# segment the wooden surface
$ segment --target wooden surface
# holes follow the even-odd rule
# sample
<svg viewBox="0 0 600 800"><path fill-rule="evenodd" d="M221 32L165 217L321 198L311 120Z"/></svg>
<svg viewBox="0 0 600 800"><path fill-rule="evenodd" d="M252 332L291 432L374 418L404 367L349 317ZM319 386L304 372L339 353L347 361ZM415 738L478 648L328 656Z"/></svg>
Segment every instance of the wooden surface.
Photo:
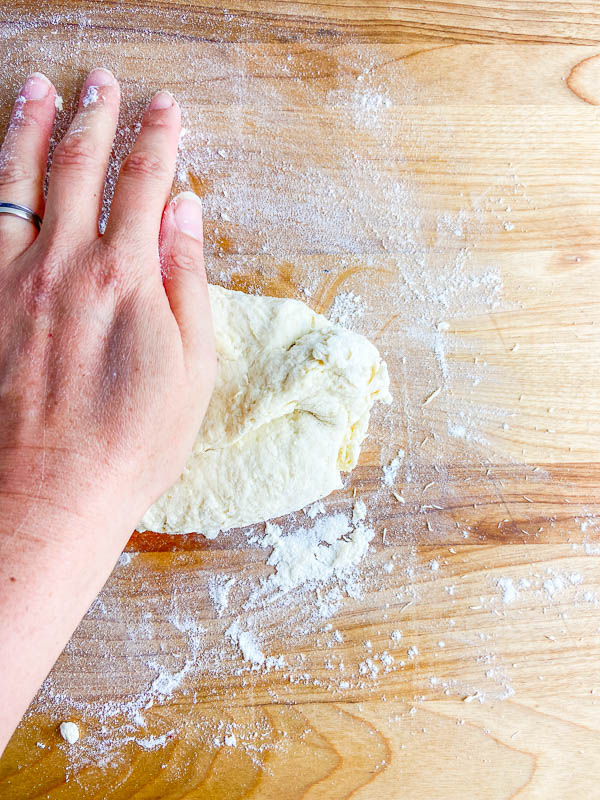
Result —
<svg viewBox="0 0 600 800"><path fill-rule="evenodd" d="M148 736L173 731L165 746L149 750L124 739L105 762L84 764L60 741L53 709L38 698L0 761L0 798L336 798L599 798L600 734L599 693L600 501L600 134L600 13L594 3L478 2L336 3L166 3L146 9L140 4L57 3L58 23L36 16L36 5L18 1L0 12L5 50L14 69L1 94L4 110L28 69L45 67L69 103L85 69L98 62L114 67L134 103L160 84L179 95L190 125L203 127L202 156L186 166L186 177L207 200L207 260L212 279L239 288L304 299L326 312L340 292L356 291L367 303L359 323L388 359L396 404L390 416L377 412L358 467L344 490L328 500L328 509L346 509L354 494L366 500L377 535L368 568L376 576L360 599L348 598L331 621L344 640L332 646L321 629L302 635L266 635L266 651L302 661L308 679L290 681L286 671L205 674L145 712ZM103 594L107 613L89 612L53 672L53 691L77 702L82 741L102 737L102 724L93 704L121 701L148 687L147 662L162 641L166 652L182 652L187 640L169 621L177 591L195 609L212 647L222 635L223 623L206 597L212 574L265 576L264 552L249 547L240 533L216 539L134 534L128 546L132 562L116 569ZM358 209L334 229L303 230L303 208L278 221L276 204L251 218L212 214L219 181L270 180L265 163L292 176L281 192L290 209L298 191L321 194L323 177L349 190L331 209ZM354 669L368 655L364 642L406 661L403 667L333 688L322 652ZM495 274L501 283L500 303L483 302L474 281L458 284L451 303L439 299L464 258L464 276ZM381 485L381 467L402 447L409 453L410 476L403 468L395 488L407 502L400 504ZM260 760L243 748L211 744L206 735L223 721L235 725L239 739L260 744ZM398 211L403 236L386 239L386 214L393 205L390 178L411 177ZM367 63L377 79L365 101L377 125L352 92ZM435 338L423 338L437 319L446 323L444 373L434 353ZM143 640L127 631L152 611L153 634ZM409 230L411 213L418 215L418 233ZM394 629L403 630L400 645L389 639ZM426 406L423 401L439 386L443 391Z"/></svg>

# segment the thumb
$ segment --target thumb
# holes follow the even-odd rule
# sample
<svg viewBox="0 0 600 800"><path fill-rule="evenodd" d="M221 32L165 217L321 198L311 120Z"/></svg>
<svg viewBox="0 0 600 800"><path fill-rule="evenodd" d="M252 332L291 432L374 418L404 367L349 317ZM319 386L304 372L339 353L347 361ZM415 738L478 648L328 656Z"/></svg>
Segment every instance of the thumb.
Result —
<svg viewBox="0 0 600 800"><path fill-rule="evenodd" d="M201 370L205 377L209 366L214 370L214 340L203 254L202 208L200 199L193 192L183 192L167 205L163 214L160 242L161 265L163 274L163 283L171 309L180 330L187 366L196 373Z"/></svg>

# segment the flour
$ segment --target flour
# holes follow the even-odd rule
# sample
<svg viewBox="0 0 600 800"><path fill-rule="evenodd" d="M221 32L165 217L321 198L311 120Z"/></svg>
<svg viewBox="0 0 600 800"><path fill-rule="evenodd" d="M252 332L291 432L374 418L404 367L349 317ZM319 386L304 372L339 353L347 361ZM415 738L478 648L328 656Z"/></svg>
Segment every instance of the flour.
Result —
<svg viewBox="0 0 600 800"><path fill-rule="evenodd" d="M365 520L367 515L367 509L365 504L363 500L359 499L354 503L352 513L352 524L356 526L357 525Z"/></svg>
<svg viewBox="0 0 600 800"><path fill-rule="evenodd" d="M391 108L393 104L385 85L381 84L371 85L369 81L365 81L365 74L358 76L356 88L352 95L350 106L355 127L370 130L377 129L381 124L381 118L385 111ZM329 102L339 102L348 107L344 93L339 91L337 95L333 92L328 95Z"/></svg>
<svg viewBox="0 0 600 800"><path fill-rule="evenodd" d="M236 581L235 577L226 578L228 577L219 574L211 577L209 584L209 596L219 617L223 616L224 613L228 607L229 599L229 594Z"/></svg>
<svg viewBox="0 0 600 800"><path fill-rule="evenodd" d="M565 590L566 584L564 577L560 574L552 573L550 577L543 581L543 588L549 598L554 599L559 594Z"/></svg>
<svg viewBox="0 0 600 800"><path fill-rule="evenodd" d="M405 455L404 450L400 449L396 455L389 464L383 466L383 481L386 486L392 486L396 479L397 474L399 470Z"/></svg>
<svg viewBox="0 0 600 800"><path fill-rule="evenodd" d="M317 501L305 509L305 513L310 519L314 519L319 515L325 513L325 504L321 501Z"/></svg>
<svg viewBox="0 0 600 800"><path fill-rule="evenodd" d="M85 107L97 102L99 96L98 91L98 87L93 86L89 86L82 100L82 105Z"/></svg>
<svg viewBox="0 0 600 800"><path fill-rule="evenodd" d="M158 672L156 677L150 687L150 695L163 701L171 696L176 689L180 687L184 678L191 670L193 663L193 659L186 659L184 666L178 671L174 673L170 673L158 664L150 662L150 666L155 666Z"/></svg>
<svg viewBox="0 0 600 800"><path fill-rule="evenodd" d="M328 312L328 316L331 321L344 327L354 327L363 315L365 310L365 304L362 298L351 291L337 294L331 307Z"/></svg>
<svg viewBox="0 0 600 800"><path fill-rule="evenodd" d="M322 517L310 528L299 528L285 534L280 526L270 523L266 524L265 534L261 541L261 546L274 548L266 563L275 567L275 573L268 578L267 583L268 588L288 592L308 583L317 582L326 583L334 577L343 577L346 572L359 564L366 554L370 542L375 534L373 530L359 522L355 527L343 513Z"/></svg>
<svg viewBox="0 0 600 800"><path fill-rule="evenodd" d="M497 584L501 591L502 598L502 602L506 604L510 604L516 601L520 595L511 578L504 578L506 577L497 579Z"/></svg>
<svg viewBox="0 0 600 800"><path fill-rule="evenodd" d="M145 750L155 750L164 747L169 738L170 734L172 737L173 733L172 731L158 736L151 736L140 738L136 740L138 745Z"/></svg>
<svg viewBox="0 0 600 800"><path fill-rule="evenodd" d="M239 648L245 661L249 661L256 666L262 666L265 662L265 655L260 649L253 635L250 631L242 631L238 622L236 621L229 627L225 633Z"/></svg>

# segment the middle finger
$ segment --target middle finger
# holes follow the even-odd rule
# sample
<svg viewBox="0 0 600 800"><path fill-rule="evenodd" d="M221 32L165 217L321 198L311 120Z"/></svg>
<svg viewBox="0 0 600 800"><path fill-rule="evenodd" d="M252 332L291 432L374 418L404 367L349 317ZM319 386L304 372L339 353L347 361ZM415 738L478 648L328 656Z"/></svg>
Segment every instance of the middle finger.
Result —
<svg viewBox="0 0 600 800"><path fill-rule="evenodd" d="M88 75L81 93L78 111L63 139L55 149L50 174L45 216L42 234L63 235L76 240L83 238L93 239L98 236L98 222L102 201L107 168L118 118L120 93L118 84L112 73L104 69L96 69Z"/></svg>

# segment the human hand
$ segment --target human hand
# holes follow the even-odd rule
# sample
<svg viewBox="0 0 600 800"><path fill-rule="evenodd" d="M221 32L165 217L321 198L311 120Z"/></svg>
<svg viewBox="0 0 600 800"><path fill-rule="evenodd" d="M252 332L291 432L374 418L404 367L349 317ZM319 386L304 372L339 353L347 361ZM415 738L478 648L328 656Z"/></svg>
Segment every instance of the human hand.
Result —
<svg viewBox="0 0 600 800"><path fill-rule="evenodd" d="M165 208L172 185L180 126L180 108L169 93L157 93L145 113L137 141L121 169L105 234L99 236L98 227L106 171L118 117L120 88L110 72L95 69L84 83L76 116L54 153L44 213L43 181L55 111L55 89L42 75L31 76L17 101L0 157L0 201L25 205L44 217L40 234L30 222L0 214L0 497L5 507L18 497L15 526L33 504L44 504L51 511L69 510L91 525L103 525L109 515L123 520L122 531L130 531L144 511L181 473L209 400L215 376L215 358L202 249L201 202L187 194Z"/></svg>
<svg viewBox="0 0 600 800"><path fill-rule="evenodd" d="M148 506L179 476L197 433L212 390L216 365L202 247L202 217L199 199L184 194L165 207L171 189L180 127L180 109L169 93L156 94L145 114L136 144L121 170L105 235L98 235L98 222L107 167L119 110L119 87L111 73L96 69L86 79L76 117L54 153L44 213L43 184L55 111L55 89L42 75L31 76L16 103L0 156L0 201L26 206L44 218L40 234L29 221L0 214L0 610L0 753L36 690L107 577L131 531Z"/></svg>

